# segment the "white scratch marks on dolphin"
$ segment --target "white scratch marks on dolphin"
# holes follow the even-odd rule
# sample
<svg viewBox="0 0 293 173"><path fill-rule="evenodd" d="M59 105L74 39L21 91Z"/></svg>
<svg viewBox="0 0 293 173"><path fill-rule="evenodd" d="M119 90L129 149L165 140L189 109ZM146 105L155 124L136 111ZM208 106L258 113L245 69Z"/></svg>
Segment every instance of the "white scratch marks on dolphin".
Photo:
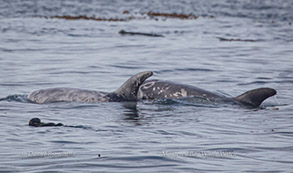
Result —
<svg viewBox="0 0 293 173"><path fill-rule="evenodd" d="M173 94L174 97L187 97L187 91L185 89L181 89L180 93L179 91L178 91Z"/></svg>
<svg viewBox="0 0 293 173"><path fill-rule="evenodd" d="M187 97L187 91L185 89L181 89L181 93L183 97Z"/></svg>

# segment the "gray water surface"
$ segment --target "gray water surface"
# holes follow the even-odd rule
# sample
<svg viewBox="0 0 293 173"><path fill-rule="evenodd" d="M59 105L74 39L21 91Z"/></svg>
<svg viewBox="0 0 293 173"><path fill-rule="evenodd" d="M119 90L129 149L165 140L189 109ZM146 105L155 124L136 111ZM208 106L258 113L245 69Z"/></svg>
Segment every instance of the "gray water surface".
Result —
<svg viewBox="0 0 293 173"><path fill-rule="evenodd" d="M251 89L262 87L270 87L276 89L278 94L264 102L261 109L248 109L225 105L220 106L200 105L184 100L143 101L135 103L67 103L37 104L4 99L0 104L0 172L145 172L292 172L293 168L293 93L293 2L289 0L252 1L248 0L193 1L189 0L173 1L77 1L29 1L14 0L0 2L0 98L18 94L24 95L38 89L54 87L71 87L110 92L116 89L133 74L141 71L150 70L154 72L152 79L163 79L196 86L226 96L236 96ZM68 15L76 16L81 15L110 18L121 18L129 16L143 17L149 11L169 13L180 13L198 15L197 19L178 19L159 17L155 20L149 17L122 22L111 22L88 20L49 19L44 17ZM79 126L79 128L61 127L50 127L36 128L28 126L28 121L34 117L38 117L43 121ZM118 33L121 29L128 31L154 33L164 35L164 37L154 37L122 35ZM220 41L218 37L230 39L249 39L255 41ZM130 14L122 15L127 10Z"/></svg>

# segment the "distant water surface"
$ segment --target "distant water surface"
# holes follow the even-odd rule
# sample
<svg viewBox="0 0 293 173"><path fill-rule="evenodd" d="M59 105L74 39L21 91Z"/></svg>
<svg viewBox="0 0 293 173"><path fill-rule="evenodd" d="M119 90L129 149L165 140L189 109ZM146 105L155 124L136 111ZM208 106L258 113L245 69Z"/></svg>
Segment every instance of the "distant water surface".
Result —
<svg viewBox="0 0 293 173"><path fill-rule="evenodd" d="M291 172L293 168L293 57L293 2L289 0L274 0L260 1L244 0L194 1L190 0L170 1L141 1L135 0L113 1L96 1L66 0L39 1L5 0L0 3L0 99L17 94L24 95L38 89L54 87L71 87L110 92L116 89L133 74L141 71L150 70L154 72L152 79L163 79L196 86L229 97L233 97L251 89L262 87L276 88L278 95L263 102L262 109L247 109L231 106L218 106L200 105L180 100L147 101L135 103L54 103L41 105L5 99L0 102L0 168L1 172L40 172L44 171L75 172ZM63 15L108 18L121 18L136 17L132 20L116 22L105 21L52 19L49 17ZM27 125L32 117L38 117L45 121L79 126L79 128L61 127L34 128ZM150 12L189 14L200 16L196 19L184 19L159 17L151 18L146 14ZM165 37L156 37L121 35L117 32L121 30L159 34ZM231 41L220 41L221 37Z"/></svg>

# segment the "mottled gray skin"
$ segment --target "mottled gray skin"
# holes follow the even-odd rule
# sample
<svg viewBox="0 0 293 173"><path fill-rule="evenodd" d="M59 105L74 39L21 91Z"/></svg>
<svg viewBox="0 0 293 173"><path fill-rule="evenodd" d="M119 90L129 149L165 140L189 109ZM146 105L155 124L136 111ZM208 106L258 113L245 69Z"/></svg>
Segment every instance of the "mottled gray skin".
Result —
<svg viewBox="0 0 293 173"><path fill-rule="evenodd" d="M167 81L155 80L151 80L143 83L139 88L137 96L138 100L145 99L152 100L154 99L173 98L189 97L189 96L198 98L213 102L228 102L243 105L249 107L258 107L266 99L276 94L276 90L269 88L260 88L248 91L241 95L233 98L229 98L224 96L218 95L208 91L189 85L179 84L173 82Z"/></svg>
<svg viewBox="0 0 293 173"><path fill-rule="evenodd" d="M137 101L137 94L139 86L148 78L154 74L150 71L145 71L147 72L142 72L137 74L133 76L129 79L118 89L114 92L110 93L94 91L95 90L88 90L72 88L57 88L43 89L35 91L29 94L28 98L31 102L40 104L56 102L87 102L91 103L98 102L110 102L117 101L115 102L124 101Z"/></svg>

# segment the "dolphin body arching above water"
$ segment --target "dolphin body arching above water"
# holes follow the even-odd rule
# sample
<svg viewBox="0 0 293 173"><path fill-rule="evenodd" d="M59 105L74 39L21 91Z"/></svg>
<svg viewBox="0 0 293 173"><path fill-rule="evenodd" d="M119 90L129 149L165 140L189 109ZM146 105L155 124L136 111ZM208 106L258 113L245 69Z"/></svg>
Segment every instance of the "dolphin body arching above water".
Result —
<svg viewBox="0 0 293 173"><path fill-rule="evenodd" d="M248 91L236 97L230 98L223 96L189 85L179 84L174 82L157 80L144 81L148 78L154 74L150 71L146 71L137 74L128 79L122 86L115 91L110 93L94 91L95 90L87 90L72 88L56 88L44 89L38 90L33 92L27 96L28 100L34 103L45 104L43 103L64 102L88 102L92 103L97 102L108 102L131 101L137 101L147 99L151 100L156 99L175 98L190 97L194 97L213 102L224 102L237 104L246 106L247 107L259 107L264 100L276 94L276 90L269 88L260 88Z"/></svg>
<svg viewBox="0 0 293 173"><path fill-rule="evenodd" d="M119 88L115 91L110 93L94 91L95 90L88 90L72 88L55 88L43 89L32 92L27 97L29 101L40 104L58 102L87 102L91 103L98 102L108 102L131 101L137 101L137 93L140 85L148 78L154 73L150 71L144 71L146 72L141 72L135 75L130 78Z"/></svg>
<svg viewBox="0 0 293 173"><path fill-rule="evenodd" d="M161 99L172 98L193 97L204 100L212 102L218 102L231 103L239 105L242 105L246 107L253 108L259 107L264 100L270 97L276 95L277 91L271 88L260 88L251 90L244 93L236 97L230 98L213 93L200 88L189 85L180 84L168 81L154 80L150 80L144 82L139 88L137 96L139 101L144 99L148 100Z"/></svg>

